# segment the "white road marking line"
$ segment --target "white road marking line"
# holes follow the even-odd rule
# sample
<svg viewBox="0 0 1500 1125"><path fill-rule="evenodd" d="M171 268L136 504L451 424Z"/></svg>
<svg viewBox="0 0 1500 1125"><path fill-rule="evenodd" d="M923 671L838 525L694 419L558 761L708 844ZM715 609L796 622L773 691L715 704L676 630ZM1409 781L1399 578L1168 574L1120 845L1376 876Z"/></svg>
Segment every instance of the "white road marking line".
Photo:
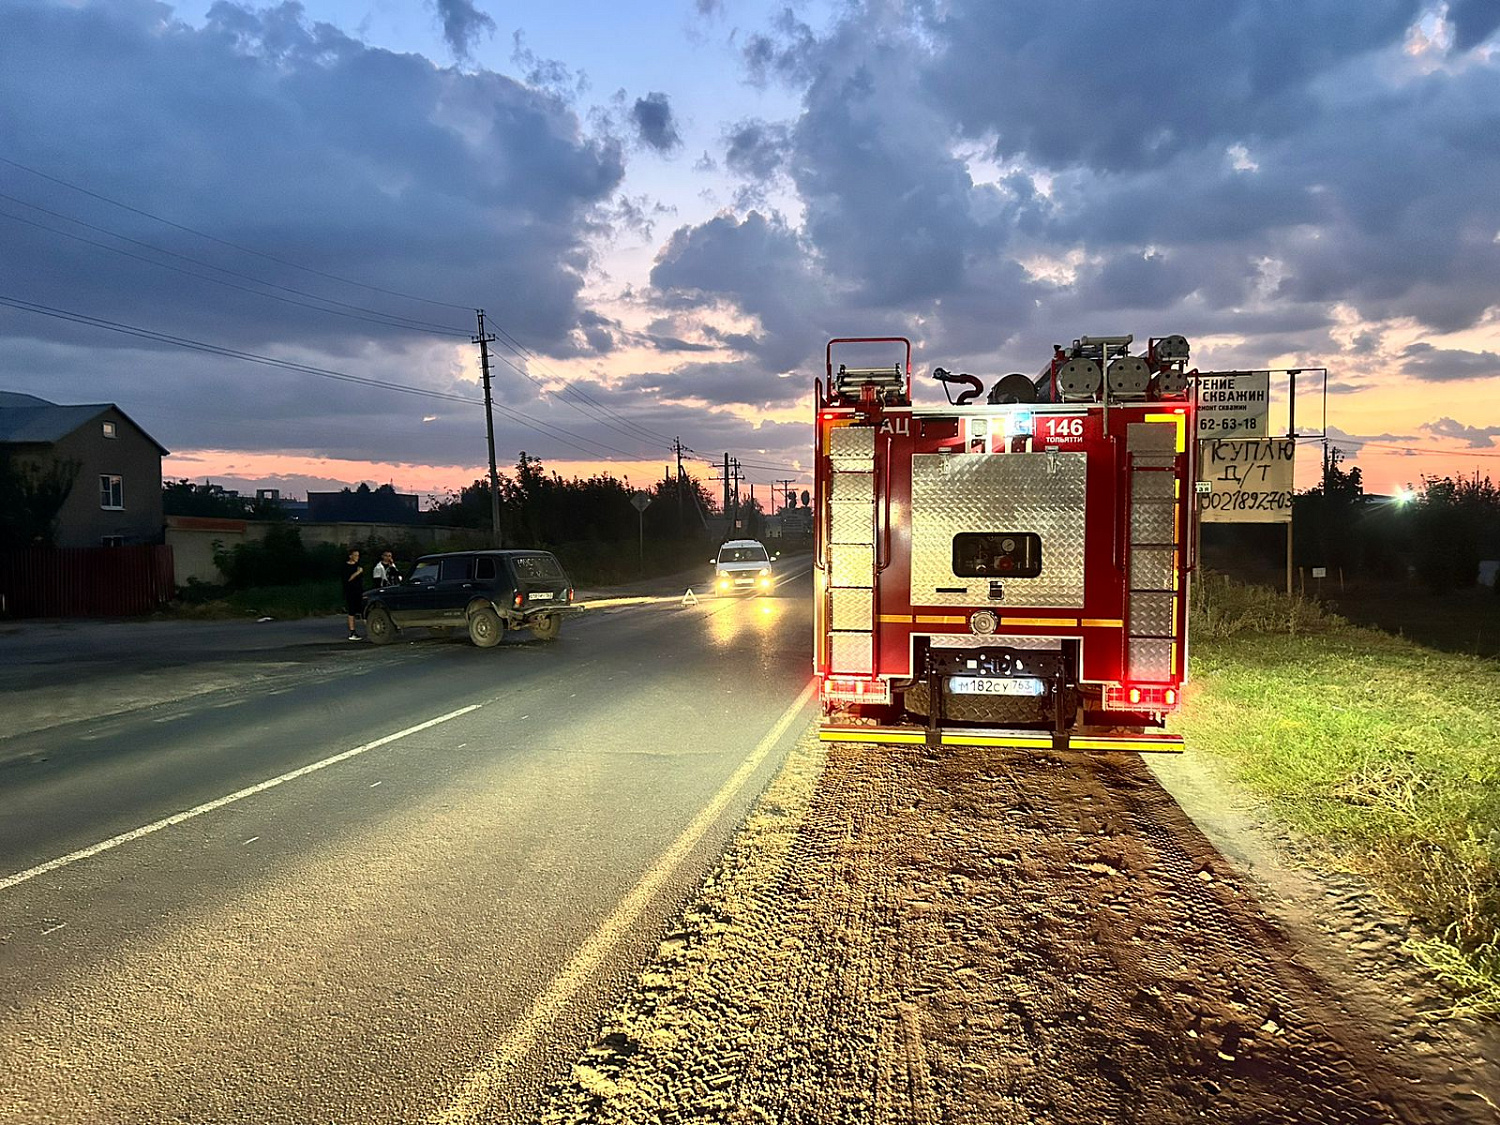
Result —
<svg viewBox="0 0 1500 1125"><path fill-rule="evenodd" d="M481 705L473 704L280 775L116 836L9 876L0 880L0 892L41 875L96 855L215 810L414 734L431 728L478 709Z"/></svg>
<svg viewBox="0 0 1500 1125"><path fill-rule="evenodd" d="M259 840L261 838L258 836L254 836L243 841L241 846L247 846Z"/></svg>
<svg viewBox="0 0 1500 1125"><path fill-rule="evenodd" d="M46 936L67 927L68 923L64 922L40 930L41 936Z"/></svg>
<svg viewBox="0 0 1500 1125"><path fill-rule="evenodd" d="M371 788L377 787L381 785L383 781L377 781L368 786Z"/></svg>
<svg viewBox="0 0 1500 1125"><path fill-rule="evenodd" d="M564 968L511 1026L504 1037L470 1074L458 1095L431 1120L436 1125L467 1125L480 1120L496 1095L504 1090L505 1078L526 1056L597 969L706 832L720 816L810 700L816 683L811 680L728 780L572 957Z"/></svg>

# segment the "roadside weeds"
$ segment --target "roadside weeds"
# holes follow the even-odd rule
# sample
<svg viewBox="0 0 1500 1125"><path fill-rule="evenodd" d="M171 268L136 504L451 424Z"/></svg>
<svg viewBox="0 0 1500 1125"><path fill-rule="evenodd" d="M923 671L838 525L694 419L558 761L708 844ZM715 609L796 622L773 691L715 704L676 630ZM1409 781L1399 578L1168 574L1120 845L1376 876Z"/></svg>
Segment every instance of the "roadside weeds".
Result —
<svg viewBox="0 0 1500 1125"><path fill-rule="evenodd" d="M1444 1015L1500 1016L1500 753L1500 662L1434 651L1372 629L1354 627L1311 602L1209 575L1195 593L1193 675L1179 727L1193 753L1212 754L1235 780L1260 796L1330 866L1352 870L1413 919L1423 934L1408 941L1408 952L1440 978L1454 998Z"/></svg>

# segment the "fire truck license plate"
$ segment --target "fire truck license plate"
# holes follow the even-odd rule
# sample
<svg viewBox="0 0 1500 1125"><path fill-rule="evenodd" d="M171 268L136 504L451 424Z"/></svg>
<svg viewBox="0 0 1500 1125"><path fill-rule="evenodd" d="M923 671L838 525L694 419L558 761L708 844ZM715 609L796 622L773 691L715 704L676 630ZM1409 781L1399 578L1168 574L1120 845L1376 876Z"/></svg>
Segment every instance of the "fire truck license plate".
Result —
<svg viewBox="0 0 1500 1125"><path fill-rule="evenodd" d="M1045 691L1042 680L1030 677L994 677L956 676L948 678L947 691L956 694L992 694L1012 696L1041 696Z"/></svg>

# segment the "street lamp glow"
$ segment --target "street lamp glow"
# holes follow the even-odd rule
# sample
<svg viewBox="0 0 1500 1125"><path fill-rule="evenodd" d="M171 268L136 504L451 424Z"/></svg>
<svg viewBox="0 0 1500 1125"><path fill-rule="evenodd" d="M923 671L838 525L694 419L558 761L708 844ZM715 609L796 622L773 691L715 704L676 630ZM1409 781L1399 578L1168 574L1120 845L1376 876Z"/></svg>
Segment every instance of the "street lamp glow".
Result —
<svg viewBox="0 0 1500 1125"><path fill-rule="evenodd" d="M1394 499L1395 503L1399 506L1404 506L1410 503L1416 498L1416 494L1415 490L1409 487L1402 487L1395 492Z"/></svg>

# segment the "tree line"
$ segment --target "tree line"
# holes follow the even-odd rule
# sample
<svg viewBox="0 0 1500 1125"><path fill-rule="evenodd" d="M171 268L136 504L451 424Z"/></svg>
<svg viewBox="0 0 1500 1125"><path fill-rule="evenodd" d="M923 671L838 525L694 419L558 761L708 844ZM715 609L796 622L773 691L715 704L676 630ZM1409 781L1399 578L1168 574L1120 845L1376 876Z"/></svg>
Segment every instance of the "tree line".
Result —
<svg viewBox="0 0 1500 1125"><path fill-rule="evenodd" d="M1326 567L1345 576L1392 580L1414 579L1434 593L1473 587L1478 582L1481 560L1500 559L1500 488L1486 475L1425 477L1396 498L1367 496L1359 467L1346 467L1343 452L1333 448L1321 483L1293 498L1294 563L1303 567ZM1253 550L1269 565L1284 559L1284 529L1275 525L1205 525L1205 543L1234 544Z"/></svg>

